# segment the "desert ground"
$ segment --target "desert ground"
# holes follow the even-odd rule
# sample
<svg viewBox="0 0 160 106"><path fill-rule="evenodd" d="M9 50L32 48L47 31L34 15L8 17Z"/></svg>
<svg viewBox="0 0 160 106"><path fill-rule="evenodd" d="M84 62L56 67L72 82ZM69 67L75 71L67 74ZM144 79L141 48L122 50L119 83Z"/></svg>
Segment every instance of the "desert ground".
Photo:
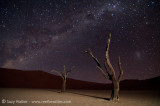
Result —
<svg viewBox="0 0 160 106"><path fill-rule="evenodd" d="M160 106L160 92L158 91L125 91L121 90L120 93L120 101L115 103L110 101L109 100L110 95L111 91L99 90L68 90L64 93L60 93L60 90L48 89L34 89L6 88L0 88L0 97L1 101L0 105L3 106L10 106L14 104L14 106L20 106L24 105L29 106L73 106Z"/></svg>

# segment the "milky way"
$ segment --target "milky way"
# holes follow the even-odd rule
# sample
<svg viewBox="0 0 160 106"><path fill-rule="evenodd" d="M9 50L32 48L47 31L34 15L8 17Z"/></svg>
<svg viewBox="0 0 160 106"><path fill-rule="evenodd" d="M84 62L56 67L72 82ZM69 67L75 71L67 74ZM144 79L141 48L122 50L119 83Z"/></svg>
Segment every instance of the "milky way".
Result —
<svg viewBox="0 0 160 106"><path fill-rule="evenodd" d="M117 59L120 55L124 74L123 79L145 79L158 76L160 75L160 54L159 56L160 42L160 2L156 0L87 0L14 0L1 0L0 3L0 67L24 70L41 70L48 72L53 69L60 71L62 71L65 64L68 69L75 65L74 71L68 76L72 78L89 81L100 82L106 82L106 80L96 68L96 64L94 62L84 51L91 47L94 54L103 65L105 54L105 49L109 32L113 33L112 34L110 49L109 53L111 62L115 68L117 74L119 72L117 68Z"/></svg>

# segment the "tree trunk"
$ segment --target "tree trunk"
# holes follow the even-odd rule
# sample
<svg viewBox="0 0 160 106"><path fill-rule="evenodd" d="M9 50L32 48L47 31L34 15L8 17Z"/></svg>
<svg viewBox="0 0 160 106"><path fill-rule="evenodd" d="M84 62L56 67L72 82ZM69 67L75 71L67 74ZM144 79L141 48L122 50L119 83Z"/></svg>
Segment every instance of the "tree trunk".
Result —
<svg viewBox="0 0 160 106"><path fill-rule="evenodd" d="M112 93L110 99L110 100L115 101L119 101L119 82L115 79L112 80L113 88Z"/></svg>
<svg viewBox="0 0 160 106"><path fill-rule="evenodd" d="M60 92L65 92L66 88L66 79L64 79L62 83L62 91Z"/></svg>

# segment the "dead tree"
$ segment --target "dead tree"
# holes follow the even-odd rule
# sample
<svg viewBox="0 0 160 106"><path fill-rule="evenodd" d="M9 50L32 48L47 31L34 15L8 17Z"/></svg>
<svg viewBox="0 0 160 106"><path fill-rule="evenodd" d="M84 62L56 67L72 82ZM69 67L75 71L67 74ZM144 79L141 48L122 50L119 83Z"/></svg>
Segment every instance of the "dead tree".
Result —
<svg viewBox="0 0 160 106"><path fill-rule="evenodd" d="M62 80L62 87L61 92L65 92L66 90L66 81L68 73L70 73L73 69L74 68L73 66L70 70L66 71L66 68L64 64L64 72L60 72L55 70L51 70L51 72L55 72L60 75L58 76L61 76Z"/></svg>
<svg viewBox="0 0 160 106"><path fill-rule="evenodd" d="M98 69L102 74L105 78L111 80L112 82L113 87L111 95L110 100L117 101L119 101L119 85L121 78L123 74L123 71L121 66L120 57L118 59L118 65L120 73L117 79L116 76L115 71L114 69L111 63L110 64L109 53L108 55L109 51L109 47L111 38L111 34L110 32L108 39L106 50L105 54L105 58L104 65L105 71L103 70L101 65L100 64L98 60L93 54L91 50L89 49L86 51L85 52L89 54L96 63Z"/></svg>

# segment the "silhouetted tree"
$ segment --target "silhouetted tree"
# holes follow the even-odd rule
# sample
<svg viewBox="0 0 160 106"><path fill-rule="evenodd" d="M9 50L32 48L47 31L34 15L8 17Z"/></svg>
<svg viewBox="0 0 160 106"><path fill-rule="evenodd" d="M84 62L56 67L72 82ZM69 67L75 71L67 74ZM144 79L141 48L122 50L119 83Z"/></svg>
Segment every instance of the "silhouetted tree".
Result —
<svg viewBox="0 0 160 106"><path fill-rule="evenodd" d="M55 70L51 70L51 72L55 72L61 76L62 80L62 87L61 92L65 92L66 88L66 81L68 73L70 73L74 67L73 66L70 70L66 71L66 68L64 64L64 72L60 72Z"/></svg>
<svg viewBox="0 0 160 106"><path fill-rule="evenodd" d="M91 50L89 49L86 51L85 52L89 54L93 59L96 63L97 67L102 74L105 78L111 80L113 85L113 87L111 95L110 100L117 101L119 101L119 85L121 78L123 74L123 71L121 66L120 57L118 59L118 65L120 72L119 76L118 77L117 79L116 76L115 71L114 69L111 63L110 64L109 56L108 51L109 53L109 47L111 38L111 34L110 32L108 39L106 50L105 55L104 67L106 71L106 72L103 70L98 60L93 54Z"/></svg>

